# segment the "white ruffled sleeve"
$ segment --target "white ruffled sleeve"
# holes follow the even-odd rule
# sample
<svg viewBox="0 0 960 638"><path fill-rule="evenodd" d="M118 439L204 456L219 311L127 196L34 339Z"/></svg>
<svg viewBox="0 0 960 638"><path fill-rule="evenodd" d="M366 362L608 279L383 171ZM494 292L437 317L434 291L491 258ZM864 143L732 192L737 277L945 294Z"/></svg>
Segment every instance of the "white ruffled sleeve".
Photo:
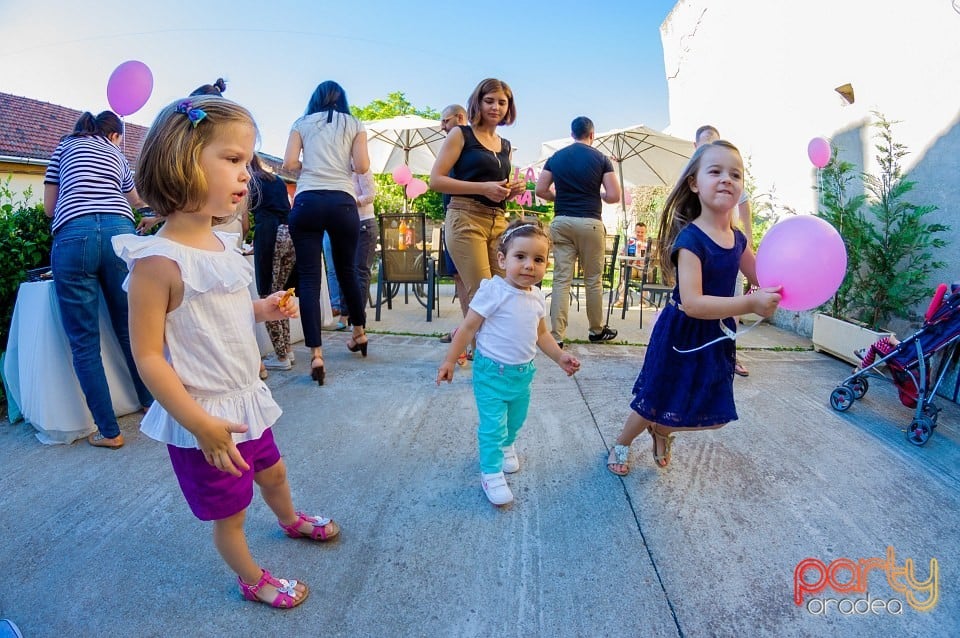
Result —
<svg viewBox="0 0 960 638"><path fill-rule="evenodd" d="M225 233L214 232L225 246L224 251L209 251L193 248L156 236L139 236L131 234L119 235L112 238L113 247L118 256L125 262L129 271L133 271L137 260L152 256L162 256L178 264L186 290L192 293L204 293L220 286L230 292L248 288L253 278L253 266L243 257L230 240L232 235ZM123 290L128 290L129 274L123 283Z"/></svg>

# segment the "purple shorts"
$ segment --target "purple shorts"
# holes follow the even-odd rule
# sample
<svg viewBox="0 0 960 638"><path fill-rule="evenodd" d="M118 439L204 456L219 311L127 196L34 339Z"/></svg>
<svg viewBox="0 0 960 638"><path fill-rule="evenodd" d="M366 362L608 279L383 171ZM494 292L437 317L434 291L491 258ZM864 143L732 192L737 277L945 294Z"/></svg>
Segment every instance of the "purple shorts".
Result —
<svg viewBox="0 0 960 638"><path fill-rule="evenodd" d="M259 439L239 443L237 447L242 457L251 468L238 478L209 464L200 449L179 447L168 445L168 453L183 494L190 508L197 518L204 521L225 519L246 509L252 501L253 494L254 474L270 468L282 458L276 445L271 429L267 429Z"/></svg>

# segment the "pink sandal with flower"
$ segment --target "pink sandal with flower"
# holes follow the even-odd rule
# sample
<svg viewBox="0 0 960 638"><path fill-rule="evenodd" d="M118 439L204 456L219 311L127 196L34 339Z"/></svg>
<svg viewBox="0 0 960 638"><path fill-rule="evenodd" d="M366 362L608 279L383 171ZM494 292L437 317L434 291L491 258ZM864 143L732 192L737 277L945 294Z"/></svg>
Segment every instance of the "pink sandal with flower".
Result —
<svg viewBox="0 0 960 638"><path fill-rule="evenodd" d="M252 585L246 583L238 577L238 581L242 595L246 600L266 604L279 609L290 609L303 603L309 597L309 589L306 584L295 580L278 579L272 576L270 572L262 569L262 575L256 584ZM271 601L263 600L256 595L265 585L271 585L277 589L277 596ZM305 588L301 593L296 590L298 583Z"/></svg>
<svg viewBox="0 0 960 638"><path fill-rule="evenodd" d="M331 519L320 516L310 516L298 511L296 514L298 518L292 525L285 525L279 521L277 522L289 538L308 538L315 541L328 541L338 536L340 530L338 525ZM308 533L302 532L298 529L304 523L312 524L312 530Z"/></svg>

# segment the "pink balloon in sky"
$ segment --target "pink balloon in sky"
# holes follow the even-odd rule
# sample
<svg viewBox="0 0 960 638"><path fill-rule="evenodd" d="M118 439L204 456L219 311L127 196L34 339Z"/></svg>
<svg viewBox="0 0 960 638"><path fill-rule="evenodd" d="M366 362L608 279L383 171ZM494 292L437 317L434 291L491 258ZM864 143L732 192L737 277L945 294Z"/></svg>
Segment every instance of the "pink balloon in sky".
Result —
<svg viewBox="0 0 960 638"><path fill-rule="evenodd" d="M758 248L756 259L756 272L760 287L782 286L780 307L792 311L802 311L814 308L824 303L837 291L845 276L847 256L843 240L833 226L824 220L811 215L797 215L781 220L766 232Z"/></svg>
<svg viewBox="0 0 960 638"><path fill-rule="evenodd" d="M405 185L409 184L412 178L412 173L408 166L404 165L399 165L392 172L392 176L395 182L400 185Z"/></svg>
<svg viewBox="0 0 960 638"><path fill-rule="evenodd" d="M819 169L821 169L829 163L832 153L829 141L821 137L816 137L811 139L808 145L808 156L813 165Z"/></svg>
<svg viewBox="0 0 960 638"><path fill-rule="evenodd" d="M107 85L107 98L112 110L121 116L131 115L143 107L151 95L153 86L153 76L147 65L140 61L130 60L121 64L112 72Z"/></svg>

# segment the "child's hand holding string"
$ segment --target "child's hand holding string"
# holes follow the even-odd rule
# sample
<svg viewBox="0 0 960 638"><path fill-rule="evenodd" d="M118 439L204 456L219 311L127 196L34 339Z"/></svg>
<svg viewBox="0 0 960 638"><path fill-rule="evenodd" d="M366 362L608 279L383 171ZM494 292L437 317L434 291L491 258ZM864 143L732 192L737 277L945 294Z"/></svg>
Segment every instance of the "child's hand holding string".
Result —
<svg viewBox="0 0 960 638"><path fill-rule="evenodd" d="M749 293L749 297L752 303L754 313L763 317L769 317L773 315L777 308L781 300L782 296L780 292L782 288L781 286L761 288Z"/></svg>
<svg viewBox="0 0 960 638"><path fill-rule="evenodd" d="M248 426L231 422L215 417L210 417L206 427L195 433L199 445L207 462L213 467L237 477L241 476L243 471L249 470L250 466L245 462L232 438L231 433L242 433L247 431Z"/></svg>

